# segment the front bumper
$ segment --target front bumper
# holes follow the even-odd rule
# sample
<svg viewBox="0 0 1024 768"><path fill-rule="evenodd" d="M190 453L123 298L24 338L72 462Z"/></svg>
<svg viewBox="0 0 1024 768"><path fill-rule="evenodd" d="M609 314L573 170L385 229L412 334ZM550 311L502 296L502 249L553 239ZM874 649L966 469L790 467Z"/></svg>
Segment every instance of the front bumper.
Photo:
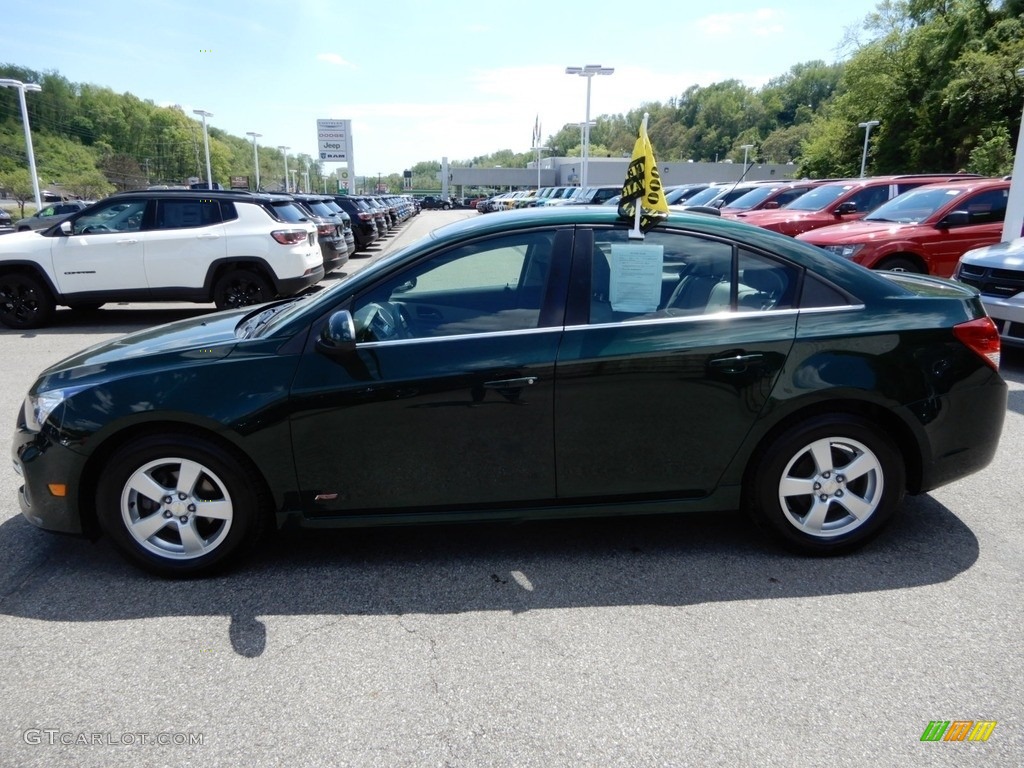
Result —
<svg viewBox="0 0 1024 768"><path fill-rule="evenodd" d="M34 525L49 531L81 535L86 533L78 503L82 473L86 458L50 439L46 433L33 432L25 427L20 417L12 443L12 456L16 471L24 481L18 492L19 506L24 517ZM64 495L57 495L50 489L53 484L64 486Z"/></svg>

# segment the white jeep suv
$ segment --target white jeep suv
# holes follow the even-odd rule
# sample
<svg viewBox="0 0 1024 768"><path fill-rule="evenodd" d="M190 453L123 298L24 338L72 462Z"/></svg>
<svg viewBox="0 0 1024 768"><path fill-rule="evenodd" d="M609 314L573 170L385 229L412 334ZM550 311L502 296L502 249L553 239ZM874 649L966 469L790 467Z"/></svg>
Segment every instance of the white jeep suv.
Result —
<svg viewBox="0 0 1024 768"><path fill-rule="evenodd" d="M290 296L319 281L325 275L315 227L288 197L240 191L197 190L142 190L117 193L43 231L13 233L0 238L0 323L15 329L38 328L52 322L57 304L90 311L109 301L171 301L214 302L220 310L269 301L277 296Z"/></svg>

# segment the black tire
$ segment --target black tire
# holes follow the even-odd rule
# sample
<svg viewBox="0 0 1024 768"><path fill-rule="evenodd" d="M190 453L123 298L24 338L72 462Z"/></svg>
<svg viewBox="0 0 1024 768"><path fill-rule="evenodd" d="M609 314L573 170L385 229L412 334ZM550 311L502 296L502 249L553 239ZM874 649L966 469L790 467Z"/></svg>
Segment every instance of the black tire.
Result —
<svg viewBox="0 0 1024 768"><path fill-rule="evenodd" d="M904 257L889 257L880 262L874 269L881 270L898 271L917 274L921 274L922 270L920 265L912 259Z"/></svg>
<svg viewBox="0 0 1024 768"><path fill-rule="evenodd" d="M214 288L214 301L218 309L229 309L267 302L274 298L274 292L268 280L257 272L243 269L235 269L227 272L218 279Z"/></svg>
<svg viewBox="0 0 1024 768"><path fill-rule="evenodd" d="M813 418L785 432L768 446L753 474L747 506L757 524L786 548L801 554L816 555L843 554L864 545L880 532L892 517L903 495L905 486L905 466L900 452L880 427L853 416L840 414ZM843 471L855 465L852 475L848 476Z"/></svg>
<svg viewBox="0 0 1024 768"><path fill-rule="evenodd" d="M47 288L39 278L27 273L13 272L0 275L0 322L13 329L24 330L42 327L51 323L56 309L55 301Z"/></svg>
<svg viewBox="0 0 1024 768"><path fill-rule="evenodd" d="M264 484L259 475L220 447L199 437L181 434L167 434L131 440L116 451L103 469L96 496L97 517L101 527L128 561L161 577L181 578L205 575L223 567L252 548L264 529L270 511Z"/></svg>
<svg viewBox="0 0 1024 768"><path fill-rule="evenodd" d="M68 305L71 310L78 312L94 312L100 309L104 304L104 302L77 302Z"/></svg>

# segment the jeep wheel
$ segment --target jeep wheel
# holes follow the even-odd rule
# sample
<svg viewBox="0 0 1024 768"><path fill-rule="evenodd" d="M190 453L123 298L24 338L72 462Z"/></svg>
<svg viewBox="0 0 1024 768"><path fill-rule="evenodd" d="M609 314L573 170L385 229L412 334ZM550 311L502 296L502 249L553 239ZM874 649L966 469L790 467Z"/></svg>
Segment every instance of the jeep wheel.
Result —
<svg viewBox="0 0 1024 768"><path fill-rule="evenodd" d="M214 289L214 300L218 309L230 309L267 302L274 297L274 293L268 281L261 275L252 271L241 269L236 269L228 272L218 279Z"/></svg>
<svg viewBox="0 0 1024 768"><path fill-rule="evenodd" d="M45 285L33 275L15 272L0 275L0 322L13 329L32 329L47 325L52 321L55 310L55 302Z"/></svg>

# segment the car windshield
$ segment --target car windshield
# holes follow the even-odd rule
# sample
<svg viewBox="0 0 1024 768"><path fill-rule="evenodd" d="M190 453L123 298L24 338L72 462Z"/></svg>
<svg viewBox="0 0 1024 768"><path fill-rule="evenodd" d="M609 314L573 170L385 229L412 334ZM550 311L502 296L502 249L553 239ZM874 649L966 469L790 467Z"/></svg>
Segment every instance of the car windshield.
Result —
<svg viewBox="0 0 1024 768"><path fill-rule="evenodd" d="M692 196L701 191L701 188L690 186L683 186L671 189L666 192L666 201L669 205L680 204L684 201L688 201Z"/></svg>
<svg viewBox="0 0 1024 768"><path fill-rule="evenodd" d="M710 187L700 192L685 200L684 204L690 206L705 205L720 194L726 187L720 186L716 187Z"/></svg>
<svg viewBox="0 0 1024 768"><path fill-rule="evenodd" d="M748 210L755 207L777 191L781 187L767 185L756 187L748 191L726 205L731 209Z"/></svg>
<svg viewBox="0 0 1024 768"><path fill-rule="evenodd" d="M823 185L810 191L784 207L787 210L817 211L826 207L848 191L853 189L853 185Z"/></svg>
<svg viewBox="0 0 1024 768"><path fill-rule="evenodd" d="M952 199L962 194L962 190L956 189L944 189L920 188L900 195L881 206L864 218L868 221L891 222L906 224L916 224L928 218Z"/></svg>
<svg viewBox="0 0 1024 768"><path fill-rule="evenodd" d="M329 219L335 212L322 201L306 201L306 206L314 213Z"/></svg>
<svg viewBox="0 0 1024 768"><path fill-rule="evenodd" d="M309 219L305 212L303 211L291 201L275 201L271 204L277 216L284 221L291 222L299 222L308 221Z"/></svg>

